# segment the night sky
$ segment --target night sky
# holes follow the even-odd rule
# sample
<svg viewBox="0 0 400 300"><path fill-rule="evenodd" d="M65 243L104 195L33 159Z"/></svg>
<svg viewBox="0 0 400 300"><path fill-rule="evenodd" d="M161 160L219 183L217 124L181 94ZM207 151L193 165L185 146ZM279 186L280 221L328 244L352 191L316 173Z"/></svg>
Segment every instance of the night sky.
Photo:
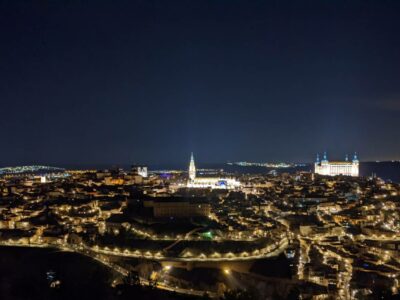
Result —
<svg viewBox="0 0 400 300"><path fill-rule="evenodd" d="M252 161L313 161L316 153L327 150L331 158L341 159L347 153L359 152L361 160L400 159L400 1L236 1L232 0L144 1L0 1L0 166L30 164L94 164L139 163L152 164L187 162L192 150L199 162Z"/></svg>

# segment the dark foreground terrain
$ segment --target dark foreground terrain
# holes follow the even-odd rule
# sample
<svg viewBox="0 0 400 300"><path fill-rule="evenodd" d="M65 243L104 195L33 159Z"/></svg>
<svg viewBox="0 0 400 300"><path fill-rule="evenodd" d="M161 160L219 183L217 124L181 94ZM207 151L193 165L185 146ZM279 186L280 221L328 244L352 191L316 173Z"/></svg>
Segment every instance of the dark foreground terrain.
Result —
<svg viewBox="0 0 400 300"><path fill-rule="evenodd" d="M57 250L28 248L8 247L0 247L0 300L51 299L142 299L194 299L174 294L152 289L132 286L120 286L116 288L110 286L116 275L106 267L87 257L72 253L61 252ZM51 288L45 274L50 270L54 271L61 284L59 288Z"/></svg>

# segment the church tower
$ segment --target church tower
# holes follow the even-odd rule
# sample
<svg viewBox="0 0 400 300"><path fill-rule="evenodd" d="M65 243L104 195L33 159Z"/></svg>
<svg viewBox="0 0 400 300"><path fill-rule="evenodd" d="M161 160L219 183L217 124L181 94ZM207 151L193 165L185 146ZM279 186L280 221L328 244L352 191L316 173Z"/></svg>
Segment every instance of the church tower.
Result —
<svg viewBox="0 0 400 300"><path fill-rule="evenodd" d="M352 161L352 165L351 172L352 176L359 176L359 162L358 157L356 152L355 151L354 156Z"/></svg>
<svg viewBox="0 0 400 300"><path fill-rule="evenodd" d="M189 172L188 170L189 175L189 179L192 181L196 178L196 170L193 154L193 153L192 151L191 155L189 167Z"/></svg>

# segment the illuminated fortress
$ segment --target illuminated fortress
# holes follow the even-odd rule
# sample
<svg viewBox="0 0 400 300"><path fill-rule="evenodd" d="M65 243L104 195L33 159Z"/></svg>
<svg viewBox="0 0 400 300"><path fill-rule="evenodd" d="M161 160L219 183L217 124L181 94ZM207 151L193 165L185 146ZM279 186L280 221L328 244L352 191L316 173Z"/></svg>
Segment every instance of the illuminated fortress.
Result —
<svg viewBox="0 0 400 300"><path fill-rule="evenodd" d="M189 175L187 186L189 188L200 188L223 189L233 189L238 188L242 185L240 182L233 178L206 177L196 177L196 169L193 154L192 152L188 171Z"/></svg>
<svg viewBox="0 0 400 300"><path fill-rule="evenodd" d="M328 161L327 156L325 151L322 161L319 160L319 155L317 155L317 159L315 163L315 173L317 174L331 176L341 175L348 176L352 176L356 177L359 176L359 161L356 152L352 161L349 162L347 154L345 161L336 161L332 162Z"/></svg>

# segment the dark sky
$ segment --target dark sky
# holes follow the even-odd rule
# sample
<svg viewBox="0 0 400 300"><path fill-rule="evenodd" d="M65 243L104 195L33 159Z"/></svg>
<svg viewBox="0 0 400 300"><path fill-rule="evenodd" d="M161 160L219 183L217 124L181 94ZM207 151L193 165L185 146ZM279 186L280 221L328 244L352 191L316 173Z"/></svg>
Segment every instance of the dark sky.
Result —
<svg viewBox="0 0 400 300"><path fill-rule="evenodd" d="M359 152L361 160L382 159L400 159L400 1L283 1L190 0L186 1L25 1L0 1L0 165L40 164L149 163L175 163L189 160L190 151L194 151L198 162L224 162L228 160L267 161L313 161L316 152L327 150L331 158L343 158L345 153Z"/></svg>

